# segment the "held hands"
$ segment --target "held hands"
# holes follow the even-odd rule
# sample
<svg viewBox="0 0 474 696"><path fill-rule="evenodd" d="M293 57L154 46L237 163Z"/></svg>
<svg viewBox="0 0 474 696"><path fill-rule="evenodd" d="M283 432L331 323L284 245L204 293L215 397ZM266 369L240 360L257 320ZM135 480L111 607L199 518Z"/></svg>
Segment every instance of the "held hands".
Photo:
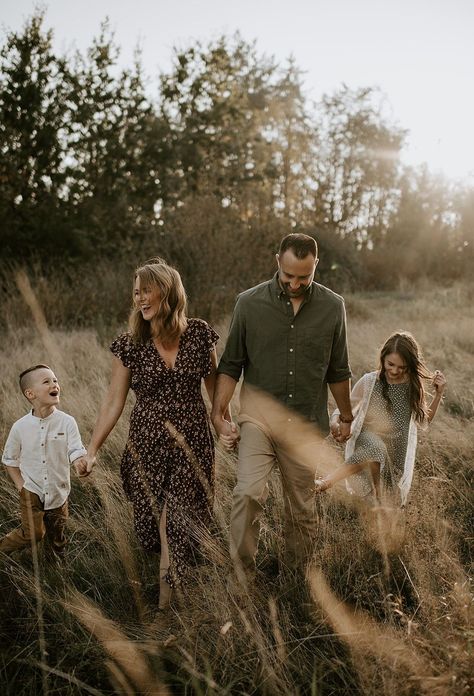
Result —
<svg viewBox="0 0 474 696"><path fill-rule="evenodd" d="M351 434L351 423L342 423L337 416L331 420L330 425L331 434L335 441L339 443L343 443L347 441Z"/></svg>
<svg viewBox="0 0 474 696"><path fill-rule="evenodd" d="M225 449L231 451L235 449L240 438L238 427L232 422L223 418L215 424L214 423L216 431L219 436L219 441L223 443Z"/></svg>
<svg viewBox="0 0 474 696"><path fill-rule="evenodd" d="M86 477L90 475L92 469L96 462L96 457L88 453L75 461L74 464L77 473L80 478Z"/></svg>
<svg viewBox="0 0 474 696"><path fill-rule="evenodd" d="M435 390L437 395L441 397L445 390L447 384L447 380L442 372L436 369L433 376L432 384Z"/></svg>

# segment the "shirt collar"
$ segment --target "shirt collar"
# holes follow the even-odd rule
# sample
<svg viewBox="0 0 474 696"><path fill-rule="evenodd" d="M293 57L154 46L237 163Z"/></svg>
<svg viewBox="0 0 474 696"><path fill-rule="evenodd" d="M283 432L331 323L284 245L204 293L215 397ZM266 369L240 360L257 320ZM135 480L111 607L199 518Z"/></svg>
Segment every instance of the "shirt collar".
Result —
<svg viewBox="0 0 474 696"><path fill-rule="evenodd" d="M30 415L33 419L42 420L48 420L52 418L57 412L57 410L55 406L54 409L52 413L44 418L40 418L42 417L36 415L33 413L33 409L30 410Z"/></svg>
<svg viewBox="0 0 474 696"><path fill-rule="evenodd" d="M270 286L272 294L280 300L284 297L286 298L288 297L285 292L282 288L279 282L278 271L277 271L270 282ZM307 290L304 295L304 302L309 302L312 296L315 284L313 280L310 287Z"/></svg>

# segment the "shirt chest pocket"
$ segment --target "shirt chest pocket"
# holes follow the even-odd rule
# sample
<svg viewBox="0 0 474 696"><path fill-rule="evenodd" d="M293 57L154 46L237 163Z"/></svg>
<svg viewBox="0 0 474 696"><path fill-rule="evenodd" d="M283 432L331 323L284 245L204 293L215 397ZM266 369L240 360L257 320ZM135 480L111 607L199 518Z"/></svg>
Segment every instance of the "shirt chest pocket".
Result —
<svg viewBox="0 0 474 696"><path fill-rule="evenodd" d="M316 330L306 329L303 335L303 352L306 359L310 360L313 365L318 365L326 367L329 361L332 343L332 334L328 332L324 333L318 333Z"/></svg>
<svg viewBox="0 0 474 696"><path fill-rule="evenodd" d="M47 437L46 444L49 449L54 452L65 451L67 442L66 437L66 432L58 432L56 433L52 433Z"/></svg>

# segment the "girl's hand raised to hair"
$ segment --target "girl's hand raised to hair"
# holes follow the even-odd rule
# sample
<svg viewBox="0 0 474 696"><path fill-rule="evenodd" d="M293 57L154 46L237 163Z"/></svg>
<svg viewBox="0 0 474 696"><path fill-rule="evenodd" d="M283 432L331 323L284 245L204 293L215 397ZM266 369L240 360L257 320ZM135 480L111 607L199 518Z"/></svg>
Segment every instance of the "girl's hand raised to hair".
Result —
<svg viewBox="0 0 474 696"><path fill-rule="evenodd" d="M434 388L439 396L441 396L446 388L447 382L445 377L443 373L439 370L435 370L433 377L432 383Z"/></svg>

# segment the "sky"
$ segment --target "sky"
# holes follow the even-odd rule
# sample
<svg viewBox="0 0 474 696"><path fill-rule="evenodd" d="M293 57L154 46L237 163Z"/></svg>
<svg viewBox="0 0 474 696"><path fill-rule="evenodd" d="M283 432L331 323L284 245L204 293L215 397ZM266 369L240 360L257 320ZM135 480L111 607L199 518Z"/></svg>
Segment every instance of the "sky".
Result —
<svg viewBox="0 0 474 696"><path fill-rule="evenodd" d="M231 35L238 30L246 41L256 40L258 53L272 56L282 64L291 55L302 72L307 99L316 101L325 93L332 93L345 84L352 88L376 86L385 94L391 119L409 132L407 146L402 156L405 163L415 165L426 162L433 173L440 173L450 178L474 180L474 0L260 0L61 0L50 0L40 5L46 8L46 27L53 29L56 47L60 52L85 51L99 31L100 23L108 16L121 52L120 61L125 66L131 66L135 47L140 43L144 70L151 78L170 68L173 47L184 48L196 39L206 43L223 34ZM35 0L0 0L0 22L3 40L5 30L19 30L38 4Z"/></svg>

